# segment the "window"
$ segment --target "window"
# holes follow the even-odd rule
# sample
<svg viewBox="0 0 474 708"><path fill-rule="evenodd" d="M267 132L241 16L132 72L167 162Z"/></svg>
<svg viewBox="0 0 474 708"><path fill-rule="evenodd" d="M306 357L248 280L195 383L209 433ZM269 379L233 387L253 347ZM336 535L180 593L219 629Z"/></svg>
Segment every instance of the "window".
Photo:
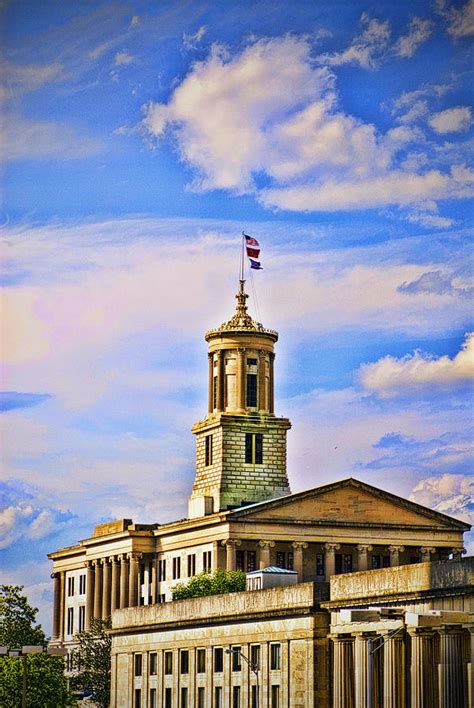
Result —
<svg viewBox="0 0 474 708"><path fill-rule="evenodd" d="M288 552L287 557L287 561L286 568L289 570L294 570L294 556L293 552Z"/></svg>
<svg viewBox="0 0 474 708"><path fill-rule="evenodd" d="M178 579L181 577L181 558L179 557L174 557L172 560L172 576L173 580Z"/></svg>
<svg viewBox="0 0 474 708"><path fill-rule="evenodd" d="M215 648L214 651L214 672L222 672L223 670L223 648Z"/></svg>
<svg viewBox="0 0 474 708"><path fill-rule="evenodd" d="M280 670L281 656L281 648L280 644L270 644L270 670Z"/></svg>
<svg viewBox="0 0 474 708"><path fill-rule="evenodd" d="M242 550L237 550L235 551L236 563L236 570L242 571L244 570L244 566L245 552Z"/></svg>
<svg viewBox="0 0 474 708"><path fill-rule="evenodd" d="M251 666L253 670L259 670L260 668L260 645L252 645L250 649L250 652Z"/></svg>
<svg viewBox="0 0 474 708"><path fill-rule="evenodd" d="M193 577L196 573L196 555L194 554L190 554L187 558L187 571L188 577Z"/></svg>
<svg viewBox="0 0 474 708"><path fill-rule="evenodd" d="M206 669L206 650L204 649L198 649L197 652L197 673L205 673Z"/></svg>
<svg viewBox="0 0 474 708"><path fill-rule="evenodd" d="M280 551L276 551L276 567L284 569L285 567L285 552Z"/></svg>
<svg viewBox="0 0 474 708"><path fill-rule="evenodd" d="M215 687L215 701L214 708L223 708L222 697L222 687L218 686L219 687Z"/></svg>
<svg viewBox="0 0 474 708"><path fill-rule="evenodd" d="M164 704L165 708L172 708L172 690L170 687L166 687L168 688L165 688L165 699Z"/></svg>
<svg viewBox="0 0 474 708"><path fill-rule="evenodd" d="M232 671L241 671L241 647L232 647Z"/></svg>
<svg viewBox="0 0 474 708"><path fill-rule="evenodd" d="M250 366L257 366L257 359L255 358L248 358L247 361L247 365Z"/></svg>
<svg viewBox="0 0 474 708"><path fill-rule="evenodd" d="M203 571L206 572L210 571L212 568L212 552L210 551L207 551L203 552Z"/></svg>
<svg viewBox="0 0 474 708"><path fill-rule="evenodd" d="M411 556L409 560L410 562L410 564L415 564L420 562L420 557L418 556Z"/></svg>
<svg viewBox="0 0 474 708"><path fill-rule="evenodd" d="M248 464L263 464L263 434L259 434L245 433L245 462Z"/></svg>
<svg viewBox="0 0 474 708"><path fill-rule="evenodd" d="M350 554L343 554L343 573L351 573L352 571L352 555Z"/></svg>
<svg viewBox="0 0 474 708"><path fill-rule="evenodd" d="M189 670L189 651L187 650L181 650L180 655L180 673L183 674L188 674Z"/></svg>
<svg viewBox="0 0 474 708"><path fill-rule="evenodd" d="M85 628L85 606L79 606L79 613L78 617L79 623L79 631L83 631Z"/></svg>
<svg viewBox="0 0 474 708"><path fill-rule="evenodd" d="M70 597L74 595L74 582L75 578L73 577L69 577L68 580L68 596Z"/></svg>
<svg viewBox="0 0 474 708"><path fill-rule="evenodd" d="M259 704L259 695L258 686L254 685L252 685L252 689L251 693L252 697L251 704L251 708L258 708Z"/></svg>
<svg viewBox="0 0 474 708"><path fill-rule="evenodd" d="M252 551L236 550L236 569L248 572L252 572L256 570L256 552Z"/></svg>
<svg viewBox="0 0 474 708"><path fill-rule="evenodd" d="M217 407L217 384L218 380L217 376L214 376L213 383L213 409L216 409Z"/></svg>
<svg viewBox="0 0 474 708"><path fill-rule="evenodd" d="M86 576L87 575L83 574L79 576L79 595L83 595L86 594Z"/></svg>
<svg viewBox="0 0 474 708"><path fill-rule="evenodd" d="M374 569L385 568L390 567L390 556L384 556L372 555L372 569Z"/></svg>
<svg viewBox="0 0 474 708"><path fill-rule="evenodd" d="M321 578L321 577L325 577L325 569L324 554L322 553L317 553L316 556L316 577Z"/></svg>
<svg viewBox="0 0 474 708"><path fill-rule="evenodd" d="M209 466L213 464L213 435L205 435L205 467Z"/></svg>
<svg viewBox="0 0 474 708"><path fill-rule="evenodd" d="M162 582L166 580L166 559L160 559L158 562L158 582Z"/></svg>
<svg viewBox="0 0 474 708"><path fill-rule="evenodd" d="M246 571L248 572L252 572L256 570L256 551L247 551L247 558Z"/></svg>
<svg viewBox="0 0 474 708"><path fill-rule="evenodd" d="M198 687L197 694L197 708L206 708L205 703L205 688L203 687Z"/></svg>
<svg viewBox="0 0 474 708"><path fill-rule="evenodd" d="M164 654L164 671L165 675L171 675L173 670L173 656L172 651L165 651Z"/></svg>
<svg viewBox="0 0 474 708"><path fill-rule="evenodd" d="M141 676L142 674L142 654L135 654L134 659L134 675L137 676Z"/></svg>
<svg viewBox="0 0 474 708"><path fill-rule="evenodd" d="M137 708L141 708L141 689L135 689L134 707Z"/></svg>
<svg viewBox="0 0 474 708"><path fill-rule="evenodd" d="M156 695L156 688L152 688L151 687L150 692L149 708L157 708Z"/></svg>
<svg viewBox="0 0 474 708"><path fill-rule="evenodd" d="M67 613L67 634L71 635L72 633L73 635L74 625L74 612L73 608L68 608Z"/></svg>
<svg viewBox="0 0 474 708"><path fill-rule="evenodd" d="M278 685L272 685L271 688L271 708L280 708L280 686Z"/></svg>
<svg viewBox="0 0 474 708"><path fill-rule="evenodd" d="M143 585L145 582L145 563L140 563L140 585Z"/></svg>
<svg viewBox="0 0 474 708"><path fill-rule="evenodd" d="M257 374L247 374L247 407L257 407Z"/></svg>
<svg viewBox="0 0 474 708"><path fill-rule="evenodd" d="M158 603L165 603L166 601L166 595L163 593L158 595Z"/></svg>
<svg viewBox="0 0 474 708"><path fill-rule="evenodd" d="M241 692L240 686L233 686L232 693L232 708L240 708L240 690Z"/></svg>
<svg viewBox="0 0 474 708"><path fill-rule="evenodd" d="M186 687L182 687L181 690L181 703L180 708L188 708L188 688Z"/></svg>
<svg viewBox="0 0 474 708"><path fill-rule="evenodd" d="M150 653L149 658L149 671L150 675L156 675L157 673L157 654L156 652L154 653Z"/></svg>

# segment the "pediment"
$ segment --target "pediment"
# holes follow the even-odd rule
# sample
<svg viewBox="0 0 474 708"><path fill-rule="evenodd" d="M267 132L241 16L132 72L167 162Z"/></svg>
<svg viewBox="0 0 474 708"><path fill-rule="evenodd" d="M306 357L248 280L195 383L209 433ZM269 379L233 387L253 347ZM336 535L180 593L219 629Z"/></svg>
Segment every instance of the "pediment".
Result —
<svg viewBox="0 0 474 708"><path fill-rule="evenodd" d="M385 524L403 526L420 526L463 529L469 528L467 524L402 498L353 479L349 479L270 501L246 507L234 512L234 516L254 520L290 520L299 522L332 523L350 523Z"/></svg>

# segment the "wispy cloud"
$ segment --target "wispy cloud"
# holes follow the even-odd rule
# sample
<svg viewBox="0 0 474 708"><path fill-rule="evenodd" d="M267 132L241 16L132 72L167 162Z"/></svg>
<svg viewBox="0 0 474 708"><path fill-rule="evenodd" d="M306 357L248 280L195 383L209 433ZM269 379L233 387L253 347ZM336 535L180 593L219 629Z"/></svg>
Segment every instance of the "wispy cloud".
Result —
<svg viewBox="0 0 474 708"><path fill-rule="evenodd" d="M409 25L407 34L400 37L396 42L393 48L393 53L403 58L411 58L417 50L430 36L432 32L433 24L431 20L424 19L417 17L413 17Z"/></svg>
<svg viewBox="0 0 474 708"><path fill-rule="evenodd" d="M183 33L183 46L187 49L194 49L200 44L206 33L207 29L205 25L201 25L198 29L194 34Z"/></svg>
<svg viewBox="0 0 474 708"><path fill-rule="evenodd" d="M456 7L445 0L436 0L436 6L438 13L447 21L447 31L453 38L457 39L470 36L474 34L474 0L468 0L462 7Z"/></svg>
<svg viewBox="0 0 474 708"><path fill-rule="evenodd" d="M134 57L130 54L126 52L122 51L123 52L118 52L115 56L114 62L116 66L128 65L132 63L134 61Z"/></svg>

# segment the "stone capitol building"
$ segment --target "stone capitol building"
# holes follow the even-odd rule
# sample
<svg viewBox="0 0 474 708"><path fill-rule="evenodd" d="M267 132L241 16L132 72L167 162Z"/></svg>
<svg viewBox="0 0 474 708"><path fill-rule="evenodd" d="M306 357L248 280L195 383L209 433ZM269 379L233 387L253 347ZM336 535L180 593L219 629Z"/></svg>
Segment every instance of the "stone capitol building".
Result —
<svg viewBox="0 0 474 708"><path fill-rule="evenodd" d="M125 518L96 526L90 538L52 553L54 592L53 643L70 651L75 645L75 633L88 627L91 619L112 617L112 707L122 708L472 708L473 558L463 558L463 535L470 525L352 478L291 494L286 467L286 443L291 421L274 413L274 348L279 335L255 321L248 313L244 283L241 279L235 314L226 322L204 334L209 345L208 410L205 418L191 428L196 438L196 471L186 519L164 524L141 524ZM247 572L247 591L172 602L172 587L202 572L220 568Z"/></svg>

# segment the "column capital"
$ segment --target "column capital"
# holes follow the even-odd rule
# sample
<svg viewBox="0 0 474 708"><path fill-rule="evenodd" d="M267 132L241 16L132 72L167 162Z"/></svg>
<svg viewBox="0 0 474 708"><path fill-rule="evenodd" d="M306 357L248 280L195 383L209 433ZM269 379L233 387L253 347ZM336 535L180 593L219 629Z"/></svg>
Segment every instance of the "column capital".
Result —
<svg viewBox="0 0 474 708"><path fill-rule="evenodd" d="M463 547L454 547L450 550L453 555L453 561L454 559L458 560L461 559L462 555L466 553L466 549Z"/></svg>
<svg viewBox="0 0 474 708"><path fill-rule="evenodd" d="M435 634L435 629L431 627L417 627L407 626L406 629L408 634L413 638L417 638L419 637L428 639L432 638Z"/></svg>
<svg viewBox="0 0 474 708"><path fill-rule="evenodd" d="M339 633L335 634L330 634L329 637L333 642L350 642L354 641L355 635L352 633Z"/></svg>
<svg viewBox="0 0 474 708"><path fill-rule="evenodd" d="M422 546L424 547L420 547L420 552L424 555L432 554L436 552L436 548L435 547L427 546Z"/></svg>
<svg viewBox="0 0 474 708"><path fill-rule="evenodd" d="M454 636L458 635L463 634L464 628L461 624L455 625L451 625L445 624L435 628L435 630L439 635L444 636Z"/></svg>
<svg viewBox="0 0 474 708"><path fill-rule="evenodd" d="M92 565L96 568L102 567L102 559L95 559L91 561Z"/></svg>
<svg viewBox="0 0 474 708"><path fill-rule="evenodd" d="M247 350L245 347L238 347L237 350L238 354L242 356L245 355L245 354Z"/></svg>
<svg viewBox="0 0 474 708"><path fill-rule="evenodd" d="M242 541L238 539L226 539L221 541L221 545L225 547L237 547L241 545Z"/></svg>
<svg viewBox="0 0 474 708"><path fill-rule="evenodd" d="M304 550L308 548L308 544L307 542L303 542L295 541L291 543L292 548L295 550Z"/></svg>
<svg viewBox="0 0 474 708"><path fill-rule="evenodd" d="M326 551L333 552L340 549L340 544L338 543L332 542L328 542L324 544L324 548Z"/></svg>
<svg viewBox="0 0 474 708"><path fill-rule="evenodd" d="M266 351L264 350L259 350L258 353L258 355L260 359L264 359L266 355Z"/></svg>
<svg viewBox="0 0 474 708"><path fill-rule="evenodd" d="M141 559L143 555L142 553L133 551L131 553L130 551L127 555L130 561L135 560L137 561Z"/></svg>
<svg viewBox="0 0 474 708"><path fill-rule="evenodd" d="M123 554L119 554L116 556L118 561L122 563L127 561L128 559L128 554L126 553L121 553Z"/></svg>
<svg viewBox="0 0 474 708"><path fill-rule="evenodd" d="M361 553L367 553L372 551L373 549L373 545L361 543L356 546L357 550Z"/></svg>
<svg viewBox="0 0 474 708"><path fill-rule="evenodd" d="M266 549L274 548L275 546L275 541L269 540L261 540L258 542L258 546L263 549L268 548Z"/></svg>
<svg viewBox="0 0 474 708"><path fill-rule="evenodd" d="M391 554L399 553L403 553L405 549L406 548L402 545L390 545L388 549Z"/></svg>

